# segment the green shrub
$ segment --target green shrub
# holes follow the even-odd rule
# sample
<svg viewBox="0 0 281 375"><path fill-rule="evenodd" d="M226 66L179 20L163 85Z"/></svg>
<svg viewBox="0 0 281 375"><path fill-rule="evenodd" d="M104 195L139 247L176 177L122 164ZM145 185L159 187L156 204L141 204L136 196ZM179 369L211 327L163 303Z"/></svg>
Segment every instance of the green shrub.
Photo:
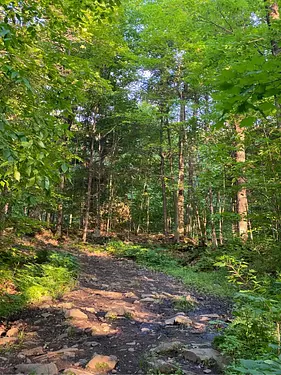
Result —
<svg viewBox="0 0 281 375"><path fill-rule="evenodd" d="M0 253L0 257L2 261L0 272L0 316L5 317L14 312L20 309L29 302L36 302L46 296L57 298L61 296L67 291L74 287L78 273L78 264L76 258L70 254L62 252L49 251L43 250L44 251L26 253L18 249L10 248L11 257L9 257L9 250Z"/></svg>

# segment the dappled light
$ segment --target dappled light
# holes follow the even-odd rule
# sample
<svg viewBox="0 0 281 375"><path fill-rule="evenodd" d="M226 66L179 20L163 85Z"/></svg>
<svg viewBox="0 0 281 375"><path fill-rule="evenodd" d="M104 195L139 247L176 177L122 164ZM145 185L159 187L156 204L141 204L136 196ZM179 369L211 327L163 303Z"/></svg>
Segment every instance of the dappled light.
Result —
<svg viewBox="0 0 281 375"><path fill-rule="evenodd" d="M102 375L111 374L164 375L281 375L281 96L280 92L281 50L280 0L1 0L0 5L0 375Z"/></svg>

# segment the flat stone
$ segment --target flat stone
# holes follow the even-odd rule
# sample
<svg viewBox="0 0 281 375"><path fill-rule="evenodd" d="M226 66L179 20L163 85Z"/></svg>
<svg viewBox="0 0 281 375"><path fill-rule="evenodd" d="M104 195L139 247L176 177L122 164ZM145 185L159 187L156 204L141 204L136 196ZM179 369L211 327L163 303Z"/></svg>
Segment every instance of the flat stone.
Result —
<svg viewBox="0 0 281 375"><path fill-rule="evenodd" d="M175 323L175 317L165 320L165 325L174 325Z"/></svg>
<svg viewBox="0 0 281 375"><path fill-rule="evenodd" d="M172 363L171 362L160 359L153 359L155 358L151 359L147 362L148 369L152 370L157 373L166 374L173 374L178 370L177 366L176 366Z"/></svg>
<svg viewBox="0 0 281 375"><path fill-rule="evenodd" d="M136 341L132 341L134 342L129 342L125 344L131 346L132 346L136 345Z"/></svg>
<svg viewBox="0 0 281 375"><path fill-rule="evenodd" d="M84 369L70 368L65 370L64 370L63 374L68 375L93 375L93 373L88 371Z"/></svg>
<svg viewBox="0 0 281 375"><path fill-rule="evenodd" d="M88 316L80 310L78 309L70 309L65 312L65 316L66 318L79 319L83 320L88 319Z"/></svg>
<svg viewBox="0 0 281 375"><path fill-rule="evenodd" d="M224 366L224 359L221 354L217 351L211 348L194 348L190 349L184 349L182 352L184 358L189 361L195 363L201 363L206 364L210 366L217 367L221 370Z"/></svg>
<svg viewBox="0 0 281 375"><path fill-rule="evenodd" d="M16 367L17 371L21 372L24 374L29 374L31 373L35 375L57 375L59 374L57 366L53 363L44 364L38 363L32 363L28 364L21 364L17 366Z"/></svg>
<svg viewBox="0 0 281 375"><path fill-rule="evenodd" d="M150 350L152 353L159 354L169 354L173 352L179 352L184 346L184 344L182 342L178 341L173 341L171 342L164 342L157 346L158 347L153 348Z"/></svg>
<svg viewBox="0 0 281 375"><path fill-rule="evenodd" d="M21 351L21 355L22 354L25 356L33 356L40 355L44 354L44 350L42 346L38 346L40 347L37 347L29 349L25 349Z"/></svg>
<svg viewBox="0 0 281 375"><path fill-rule="evenodd" d="M147 297L142 299L141 298L140 302L151 302L149 303L154 302L155 302L155 299L151 297Z"/></svg>
<svg viewBox="0 0 281 375"><path fill-rule="evenodd" d="M212 372L212 370L210 369L205 369L203 370L204 374L211 374Z"/></svg>
<svg viewBox="0 0 281 375"><path fill-rule="evenodd" d="M83 310L84 310L91 313L96 313L96 312L95 308L91 307L84 307Z"/></svg>
<svg viewBox="0 0 281 375"><path fill-rule="evenodd" d="M19 331L20 330L16 327L14 327L10 328L6 333L6 336L9 337L16 337L18 335Z"/></svg>
<svg viewBox="0 0 281 375"><path fill-rule="evenodd" d="M221 317L217 314L203 314L199 316L202 318L214 319L218 319Z"/></svg>
<svg viewBox="0 0 281 375"><path fill-rule="evenodd" d="M108 311L105 316L106 318L110 318L114 317L123 316L127 314L127 310L124 307L120 306L115 308L114 308Z"/></svg>
<svg viewBox="0 0 281 375"><path fill-rule="evenodd" d="M143 299L147 298L151 298L155 299L155 295L153 294L142 294L141 297Z"/></svg>
<svg viewBox="0 0 281 375"><path fill-rule="evenodd" d="M73 304L69 302L63 302L61 303L60 303L56 306L63 309L71 309L73 306Z"/></svg>
<svg viewBox="0 0 281 375"><path fill-rule="evenodd" d="M91 360L88 363L86 367L95 374L99 374L106 373L112 370L116 367L118 360L116 356L107 356L96 354L95 354Z"/></svg>
<svg viewBox="0 0 281 375"><path fill-rule="evenodd" d="M0 340L0 346L3 345L12 344L16 342L17 340L17 338L15 337L1 337Z"/></svg>
<svg viewBox="0 0 281 375"><path fill-rule="evenodd" d="M189 317L182 315L177 315L174 320L175 322L175 324L179 324L187 326L191 326L193 322L192 321Z"/></svg>

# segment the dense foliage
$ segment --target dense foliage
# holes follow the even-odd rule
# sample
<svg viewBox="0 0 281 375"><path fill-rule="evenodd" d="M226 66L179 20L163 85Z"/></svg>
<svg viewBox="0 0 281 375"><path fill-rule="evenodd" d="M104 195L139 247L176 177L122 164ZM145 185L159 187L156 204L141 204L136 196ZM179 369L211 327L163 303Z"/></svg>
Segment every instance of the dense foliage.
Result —
<svg viewBox="0 0 281 375"><path fill-rule="evenodd" d="M85 242L94 238L121 234L127 238L162 232L164 242L188 243L200 249L193 269L208 271L213 268L213 262L230 270L230 281L243 290L237 300L237 318L228 330L220 347L237 359L244 356L258 362L245 361L231 370L240 373L273 373L280 370L279 302L281 216L280 151L281 101L280 97L281 29L278 0L161 0L153 1L125 0L63 0L13 1L3 0L0 6L0 227L1 235L13 232L18 235L32 234L43 225L51 228L59 238L67 234L78 234ZM12 276L8 268L16 255L11 249L1 272L5 281L32 278L29 283L16 286L26 300L32 300L34 293L44 294L51 282L61 283L53 275L62 280L68 277L57 258L51 256L47 263L31 263L29 259ZM158 253L131 249L142 262L160 262ZM165 268L177 269L172 259L166 258Z"/></svg>

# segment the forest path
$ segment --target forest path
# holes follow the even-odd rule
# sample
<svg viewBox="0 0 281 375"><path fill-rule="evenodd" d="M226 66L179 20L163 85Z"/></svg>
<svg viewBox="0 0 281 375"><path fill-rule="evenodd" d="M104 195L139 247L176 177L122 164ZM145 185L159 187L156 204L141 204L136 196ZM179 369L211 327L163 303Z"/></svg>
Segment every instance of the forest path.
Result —
<svg viewBox="0 0 281 375"><path fill-rule="evenodd" d="M180 366L184 374L216 374L215 370L198 363L187 361L191 354L182 355L182 350L172 348L174 340L192 348L210 348L212 340L215 334L214 327L219 327L227 317L228 304L218 299L189 292L185 286L173 278L161 273L148 270L135 264L133 261L113 258L104 253L83 253L78 255L81 265L81 272L78 286L59 301L47 301L22 313L19 320L11 322L11 326L20 327L24 332L20 346L0 354L0 374L11 374L31 373L32 363L52 364L35 370L35 374L39 373L50 374L65 373L66 369L72 368L74 374L83 375L100 372L93 369L85 368L95 353L107 356L116 356L119 361L111 373L123 374L173 373L180 374L176 370L171 372L171 367ZM189 312L183 311L194 300L198 301L194 310ZM147 353L151 356L149 367L156 369L151 373L145 366ZM159 346L161 343L162 349L155 349L152 359L151 348ZM175 320L183 324L175 324ZM72 315L72 320L66 317ZM177 315L180 311L185 313Z"/></svg>

